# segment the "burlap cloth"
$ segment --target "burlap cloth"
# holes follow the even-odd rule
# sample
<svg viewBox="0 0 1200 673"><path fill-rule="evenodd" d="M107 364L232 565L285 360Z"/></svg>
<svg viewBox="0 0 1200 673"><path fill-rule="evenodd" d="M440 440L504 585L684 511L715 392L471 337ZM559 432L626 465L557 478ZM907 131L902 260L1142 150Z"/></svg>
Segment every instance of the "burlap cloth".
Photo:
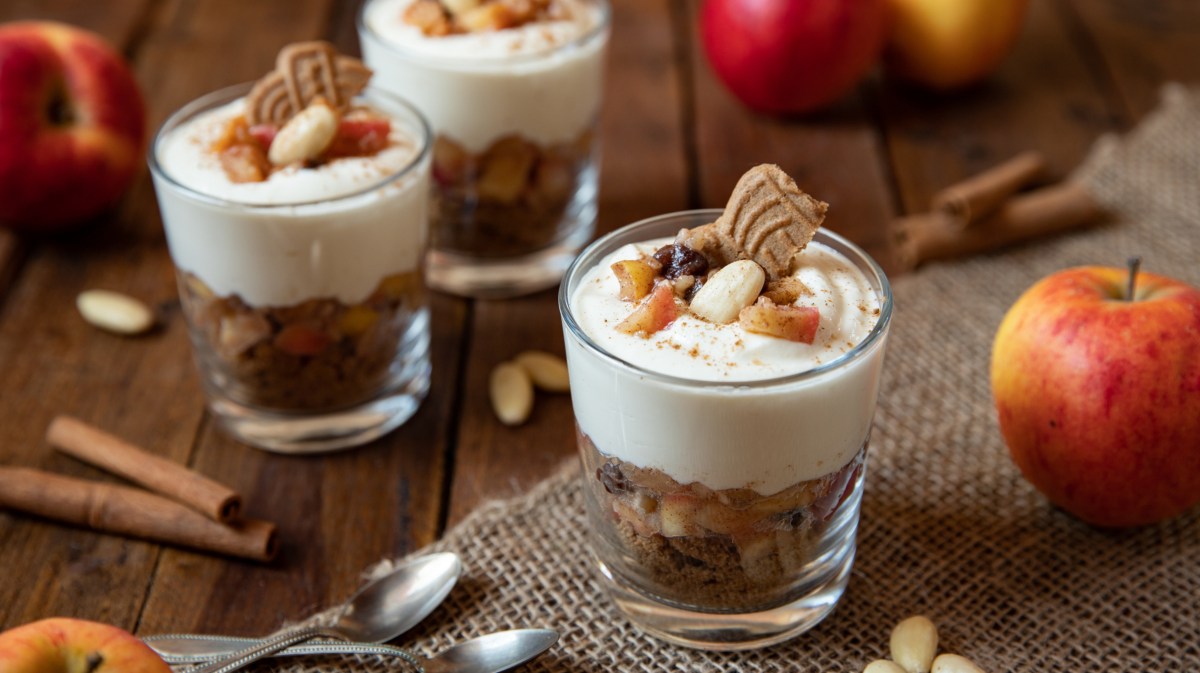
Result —
<svg viewBox="0 0 1200 673"><path fill-rule="evenodd" d="M943 650L966 654L988 671L1200 671L1200 511L1161 524L1129 532L1096 531L1054 508L1021 477L1009 458L995 422L988 381L991 339L1007 307L1036 280L1064 267L1086 264L1122 265L1131 253L1144 256L1144 269L1200 284L1200 92L1169 87L1162 106L1123 139L1103 138L1077 175L1115 215L1098 228L994 254L927 267L895 282L896 311L874 431L853 576L842 602L821 625L790 643L750 653L705 653L668 645L640 633L613 607L593 573L586 550L584 512L572 465L519 499L483 506L432 548L460 553L466 573L441 609L402 642L426 654L481 633L524 626L551 627L562 634L558 645L523 671L861 671L868 661L886 656L890 626L907 615L923 612L939 625ZM338 668L366 671L404 670L404 663L367 657L294 662L276 667L297 673Z"/></svg>

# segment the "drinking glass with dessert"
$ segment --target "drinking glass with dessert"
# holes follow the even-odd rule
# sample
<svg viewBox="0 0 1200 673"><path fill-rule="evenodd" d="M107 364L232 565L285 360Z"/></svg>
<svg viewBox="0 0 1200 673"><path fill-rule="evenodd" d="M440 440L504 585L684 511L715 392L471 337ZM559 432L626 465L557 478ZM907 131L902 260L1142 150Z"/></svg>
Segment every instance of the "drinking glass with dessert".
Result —
<svg viewBox="0 0 1200 673"><path fill-rule="evenodd" d="M430 120L436 135L433 150L434 203L432 240L428 268L431 287L449 292L480 296L513 296L552 286L595 229L597 183L596 127L602 91L603 57L608 38L609 10L606 0L370 0L361 12L359 30L365 60L377 73L382 86L408 94Z"/></svg>
<svg viewBox="0 0 1200 673"><path fill-rule="evenodd" d="M221 424L245 442L279 451L311 451L358 445L396 427L413 414L428 388L430 375L428 310L420 272L426 245L432 139L421 114L395 95L367 87L372 72L356 59L338 53L326 42L287 45L280 53L274 70L253 84L235 86L198 99L168 119L153 142L150 164L189 331L210 406Z"/></svg>
<svg viewBox="0 0 1200 673"><path fill-rule="evenodd" d="M594 556L607 586L621 609L648 632L688 646L739 650L779 642L811 628L833 608L848 582L866 464L867 448L891 310L890 288L879 266L847 240L820 228L828 206L803 193L779 167L763 164L744 174L724 211L691 211L666 215L629 225L590 245L568 272L560 297Z"/></svg>

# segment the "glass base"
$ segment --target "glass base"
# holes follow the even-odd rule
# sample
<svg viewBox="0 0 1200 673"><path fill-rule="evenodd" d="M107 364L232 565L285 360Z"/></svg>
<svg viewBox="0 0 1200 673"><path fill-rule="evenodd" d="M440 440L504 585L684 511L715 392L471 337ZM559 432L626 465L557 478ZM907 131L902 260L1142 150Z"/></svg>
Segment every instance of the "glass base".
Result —
<svg viewBox="0 0 1200 673"><path fill-rule="evenodd" d="M222 427L237 439L253 446L275 452L294 454L325 452L349 448L370 442L397 428L414 415L429 390L431 373L428 327L421 324L416 331L416 342L403 350L409 354L397 367L389 385L381 394L357 406L328 412L288 413L261 409L237 402L211 389L208 393L208 405Z"/></svg>
<svg viewBox="0 0 1200 673"><path fill-rule="evenodd" d="M557 285L583 245L592 237L595 225L595 205L582 214L577 225L569 227L573 233L556 244L523 256L495 258L473 256L432 249L428 253L426 259L425 280L429 287L440 292L483 299L505 299L531 294Z"/></svg>
<svg viewBox="0 0 1200 673"><path fill-rule="evenodd" d="M749 613L698 612L666 604L624 586L603 562L597 562L605 584L616 605L638 628L660 639L690 648L717 651L738 651L762 648L792 639L813 628L832 612L847 586L855 552L851 547L837 571L797 600L772 609Z"/></svg>

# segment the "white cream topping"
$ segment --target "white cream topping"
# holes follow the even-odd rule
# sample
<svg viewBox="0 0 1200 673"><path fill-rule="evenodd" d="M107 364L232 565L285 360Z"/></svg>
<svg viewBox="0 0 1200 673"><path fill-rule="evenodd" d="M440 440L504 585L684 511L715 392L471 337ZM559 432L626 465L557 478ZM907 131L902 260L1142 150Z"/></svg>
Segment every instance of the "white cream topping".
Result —
<svg viewBox="0 0 1200 673"><path fill-rule="evenodd" d="M795 276L813 293L796 301L797 306L817 306L822 319L812 345L747 332L738 324L718 325L686 312L670 326L646 338L617 331L614 327L628 316L637 304L619 299L619 284L610 268L613 262L640 258L671 242L669 238L647 243L623 246L594 268L576 290L572 302L578 323L595 342L610 353L630 363L660 373L701 381L749 381L785 376L814 368L844 355L869 334L879 317L879 299L865 277L846 259L822 243L811 243L801 254Z"/></svg>
<svg viewBox="0 0 1200 673"><path fill-rule="evenodd" d="M567 347L574 409L580 428L602 453L645 467L660 469L681 483L699 482L713 489L750 488L767 495L832 472L849 462L866 442L871 425L883 356L882 339L858 356L818 375L791 382L752 383L805 372L843 357L868 336L879 320L880 298L864 274L834 249L814 241L801 255L795 275L815 294L798 299L797 305L818 306L822 320L812 346L746 332L738 325L716 325L688 315L648 338L620 333L614 328L636 305L619 299L610 263L655 250L670 239L620 248L586 273L571 295L571 311L582 330L608 354L649 371L690 380L682 383L658 380L608 362L568 334Z"/></svg>
<svg viewBox="0 0 1200 673"><path fill-rule="evenodd" d="M365 29L359 33L365 63L375 71L374 83L412 101L429 119L436 132L447 136L478 154L499 138L514 133L543 145L573 141L593 125L599 113L603 75L603 51L608 29L598 30L604 20L604 8L591 0L562 0L568 19L538 22L504 30L431 37L403 21L404 10L413 0L372 0L364 10Z"/></svg>
<svg viewBox="0 0 1200 673"><path fill-rule="evenodd" d="M242 112L243 102L239 100L196 116L160 140L155 149L161 170L178 184L226 203L205 201L154 174L156 190L172 257L177 267L196 275L219 296L238 295L251 306L289 306L309 299L334 297L350 305L364 300L385 276L417 269L422 255L427 226L428 159L399 180L386 181L412 163L419 149L414 139L420 131L393 117L390 146L373 156L338 159L315 168L290 167L273 173L266 182L236 184L228 179L212 146L230 120Z"/></svg>

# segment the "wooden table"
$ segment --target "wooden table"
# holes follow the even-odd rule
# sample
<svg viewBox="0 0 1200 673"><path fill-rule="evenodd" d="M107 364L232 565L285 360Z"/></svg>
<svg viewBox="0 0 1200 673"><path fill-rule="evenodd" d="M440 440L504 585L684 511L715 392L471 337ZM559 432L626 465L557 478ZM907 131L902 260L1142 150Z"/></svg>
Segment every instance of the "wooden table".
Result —
<svg viewBox="0 0 1200 673"><path fill-rule="evenodd" d="M52 416L69 412L227 483L245 494L248 515L278 521L283 541L281 557L271 565L237 561L63 526L0 511L0 628L58 614L107 621L138 632L199 631L258 634L348 596L369 564L426 546L485 499L523 492L574 451L569 397L540 396L531 422L517 429L500 425L490 410L485 387L490 368L527 346L562 352L554 291L513 301L470 301L444 296L434 297L434 384L420 412L402 429L364 448L318 457L277 456L236 443L222 434L206 412L191 357L149 176L143 173L116 213L86 232L41 241L0 234L0 464L35 467L90 479L114 479L51 450L42 437ZM959 95L934 97L875 76L844 101L813 117L783 121L748 114L713 78L697 43L694 20L700 0L616 0L602 128L603 154L600 231L683 207L720 206L738 176L755 162L778 162L812 193L832 204L828 225L856 240L893 269L885 225L893 215L926 209L932 191L1028 148L1044 152L1058 176L1070 171L1099 134L1128 127L1155 105L1162 82L1200 80L1200 5L1192 0L1035 0L1019 46L987 85ZM223 85L255 78L269 68L278 49L288 42L322 36L355 53L358 3L326 0L8 0L0 5L0 20L48 17L99 31L130 57L145 93L153 127L187 101ZM159 306L165 326L150 336L120 339L85 325L73 307L75 295L88 288L110 288L145 298Z"/></svg>

